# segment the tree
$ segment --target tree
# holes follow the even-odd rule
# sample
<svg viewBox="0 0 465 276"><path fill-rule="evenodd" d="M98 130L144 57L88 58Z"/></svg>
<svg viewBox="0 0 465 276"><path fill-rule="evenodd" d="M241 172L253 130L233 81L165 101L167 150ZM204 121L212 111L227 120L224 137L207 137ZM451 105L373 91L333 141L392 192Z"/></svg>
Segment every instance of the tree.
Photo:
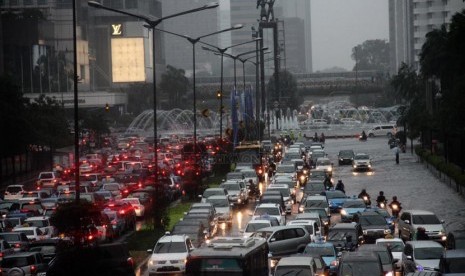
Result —
<svg viewBox="0 0 465 276"><path fill-rule="evenodd" d="M191 87L190 83L188 79L185 75L185 71L182 69L178 69L170 65L168 65L165 73L162 75L160 84L159 84L161 95L168 103L166 107L169 109L176 108L176 107L181 108L189 106L185 100L188 100L185 97L187 92Z"/></svg>
<svg viewBox="0 0 465 276"><path fill-rule="evenodd" d="M389 67L389 43L384 40L377 39L375 40L367 40L360 45L355 46L352 50L352 59L357 63L352 70L371 70L388 71Z"/></svg>
<svg viewBox="0 0 465 276"><path fill-rule="evenodd" d="M143 112L144 110L153 109L153 85L144 83L140 84L131 84L126 91L128 98L128 104L127 109L128 113L131 113L137 115Z"/></svg>
<svg viewBox="0 0 465 276"><path fill-rule="evenodd" d="M289 107L292 109L297 109L300 103L299 98L297 92L297 82L294 77L293 74L286 70L279 72L280 90L281 98L287 107ZM275 90L275 74L269 79L267 86L267 92L278 100L278 94Z"/></svg>
<svg viewBox="0 0 465 276"><path fill-rule="evenodd" d="M394 89L395 90L396 98L407 101L414 99L420 91L419 82L421 81L414 68L410 66L405 63L402 63L398 71L398 74L393 76L390 82Z"/></svg>
<svg viewBox="0 0 465 276"><path fill-rule="evenodd" d="M110 131L108 125L108 121L105 117L104 110L99 110L101 111L83 113L82 118L82 128L90 130L94 137L96 143L96 147L100 147L101 145L101 139L102 135L106 134L110 134Z"/></svg>

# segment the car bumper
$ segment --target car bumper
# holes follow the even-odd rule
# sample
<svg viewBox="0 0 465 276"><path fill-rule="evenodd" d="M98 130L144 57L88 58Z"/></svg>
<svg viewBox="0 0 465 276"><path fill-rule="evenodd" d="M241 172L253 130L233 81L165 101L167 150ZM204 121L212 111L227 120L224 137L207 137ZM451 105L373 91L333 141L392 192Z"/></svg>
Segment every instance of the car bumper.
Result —
<svg viewBox="0 0 465 276"><path fill-rule="evenodd" d="M167 274L180 273L180 274L185 272L185 264L179 265L169 263L167 264L148 265L148 270L149 274Z"/></svg>

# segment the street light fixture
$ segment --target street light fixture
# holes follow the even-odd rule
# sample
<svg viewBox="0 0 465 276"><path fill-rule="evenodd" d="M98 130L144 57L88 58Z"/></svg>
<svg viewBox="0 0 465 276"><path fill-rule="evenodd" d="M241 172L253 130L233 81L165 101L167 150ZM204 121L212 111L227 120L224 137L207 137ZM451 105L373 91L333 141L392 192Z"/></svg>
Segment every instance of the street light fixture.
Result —
<svg viewBox="0 0 465 276"><path fill-rule="evenodd" d="M193 74L192 77L193 79L193 107L194 129L194 158L196 158L197 144L197 134L196 101L196 88L195 65L195 45L203 38L233 30L241 29L244 26L241 24L236 24L229 28L224 29L200 36L196 38L192 38L186 35L183 35L168 31L156 29L162 32L170 34L187 39L192 45Z"/></svg>
<svg viewBox="0 0 465 276"><path fill-rule="evenodd" d="M215 2L207 4L201 7L188 10L177 13L159 18L155 20L147 16L124 11L111 8L105 6L98 2L94 1L88 1L88 5L95 8L106 10L121 14L140 19L147 23L146 27L152 30L152 58L153 68L152 72L153 82L153 130L154 140L153 144L154 158L154 173L156 181L158 180L158 171L157 136L158 136L157 131L157 104L156 95L157 91L156 84L156 46L155 31L156 26L165 20L171 18L177 17L183 15L205 10L215 8L219 6L219 4ZM79 193L78 187L76 187L77 193Z"/></svg>
<svg viewBox="0 0 465 276"><path fill-rule="evenodd" d="M223 115L223 79L224 73L223 75L224 70L223 63L224 58L224 54L227 50L232 48L238 46L254 42L257 42L263 39L259 37L255 38L255 39L248 41L231 45L227 47L222 48L200 41L199 40L200 43L208 46L213 48L218 51L221 55L221 69L220 84L220 88L221 94L219 98L220 100L220 110L219 108L220 116L220 139L222 139ZM211 51L212 49L202 46L203 51L204 50Z"/></svg>

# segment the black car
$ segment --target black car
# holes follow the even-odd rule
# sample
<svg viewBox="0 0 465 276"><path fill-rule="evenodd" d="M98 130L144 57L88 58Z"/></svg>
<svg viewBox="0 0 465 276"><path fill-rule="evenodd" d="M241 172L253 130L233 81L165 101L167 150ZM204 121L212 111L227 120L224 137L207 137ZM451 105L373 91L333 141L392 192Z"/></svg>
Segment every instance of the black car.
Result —
<svg viewBox="0 0 465 276"><path fill-rule="evenodd" d="M29 252L37 252L41 253L45 262L48 263L55 257L58 252L68 249L72 247L72 243L70 240L56 239L46 239L38 241L37 241L30 243L29 250Z"/></svg>
<svg viewBox="0 0 465 276"><path fill-rule="evenodd" d="M354 221L360 224L363 232L363 236L366 243L375 243L377 238L385 238L386 235L391 234L391 231L385 220L383 216L375 212L369 211L354 214Z"/></svg>
<svg viewBox="0 0 465 276"><path fill-rule="evenodd" d="M342 255L339 263L338 276L349 275L362 275L381 276L385 275L383 271L382 263L378 254L371 252L347 252Z"/></svg>
<svg viewBox="0 0 465 276"><path fill-rule="evenodd" d="M449 232L446 241L447 241L446 245L447 249L465 249L465 229L461 229L459 230L454 230Z"/></svg>
<svg viewBox="0 0 465 276"><path fill-rule="evenodd" d="M105 244L94 247L74 248L58 253L54 259L49 264L49 268L46 275L49 276L73 275L102 276L135 276L134 267L134 262L126 245L122 243L113 243L111 244Z"/></svg>
<svg viewBox="0 0 465 276"><path fill-rule="evenodd" d="M360 225L356 223L337 223L329 229L328 234L327 242L333 243L338 250L339 251L345 250L346 251L354 251L359 245L364 243L363 237L363 233Z"/></svg>
<svg viewBox="0 0 465 276"><path fill-rule="evenodd" d="M355 154L353 150L340 150L338 154L338 164L341 165L351 165L354 158Z"/></svg>

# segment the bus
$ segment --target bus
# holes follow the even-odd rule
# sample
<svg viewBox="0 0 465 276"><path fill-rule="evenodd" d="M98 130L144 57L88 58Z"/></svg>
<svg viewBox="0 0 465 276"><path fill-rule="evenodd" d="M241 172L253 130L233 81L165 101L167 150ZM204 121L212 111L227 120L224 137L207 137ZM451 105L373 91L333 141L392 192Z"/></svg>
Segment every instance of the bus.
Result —
<svg viewBox="0 0 465 276"><path fill-rule="evenodd" d="M206 246L194 249L188 256L186 266L186 275L194 276L201 275L240 275L251 276L255 275L260 276L269 276L269 271L268 256L269 252L268 245L265 239L247 237L217 237L212 240Z"/></svg>

